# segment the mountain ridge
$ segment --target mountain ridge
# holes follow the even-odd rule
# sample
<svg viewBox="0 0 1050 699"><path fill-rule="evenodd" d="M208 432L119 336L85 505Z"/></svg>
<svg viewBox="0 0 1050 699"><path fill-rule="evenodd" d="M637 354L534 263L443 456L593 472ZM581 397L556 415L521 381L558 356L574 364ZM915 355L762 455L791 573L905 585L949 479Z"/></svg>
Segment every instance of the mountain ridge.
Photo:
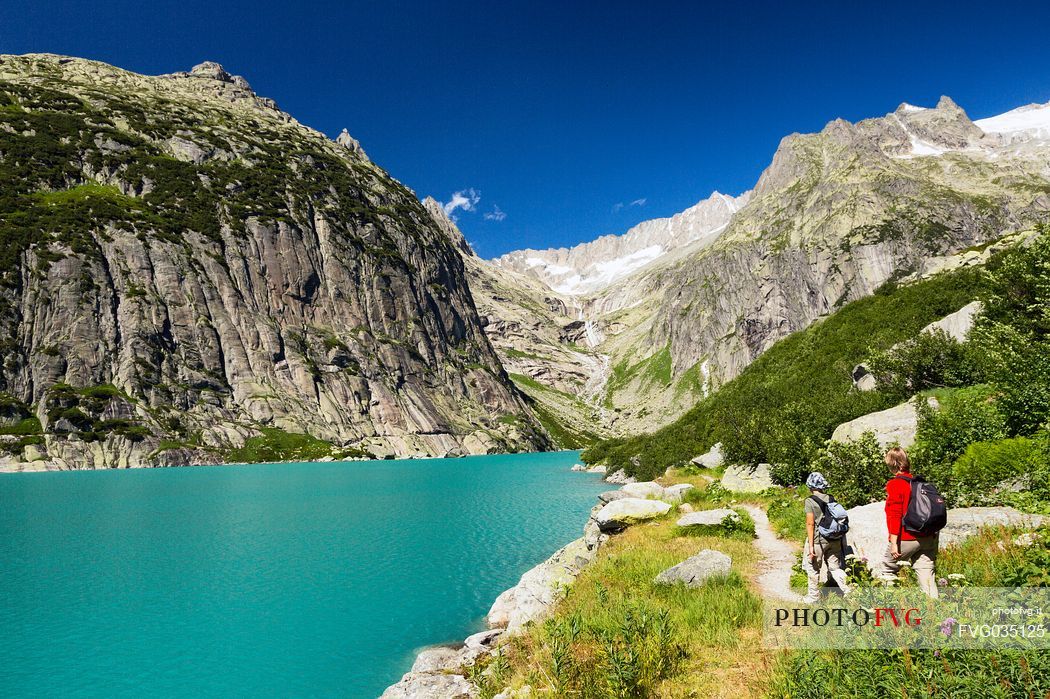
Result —
<svg viewBox="0 0 1050 699"><path fill-rule="evenodd" d="M438 228L414 194L373 164L349 134L335 140L304 126L214 62L166 76L142 76L94 61L50 55L0 56L0 225L8 264L0 291L0 321L8 338L0 382L6 467L63 468L217 462L255 453L284 458L360 455L441 455L545 448L550 442L501 365L482 329L456 243ZM281 446L299 445L283 457Z"/></svg>

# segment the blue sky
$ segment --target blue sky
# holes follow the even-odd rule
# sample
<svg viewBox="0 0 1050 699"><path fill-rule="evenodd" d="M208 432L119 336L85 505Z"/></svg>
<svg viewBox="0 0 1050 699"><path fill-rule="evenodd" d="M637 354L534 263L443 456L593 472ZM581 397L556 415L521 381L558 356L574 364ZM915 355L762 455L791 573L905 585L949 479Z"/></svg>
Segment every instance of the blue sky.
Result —
<svg viewBox="0 0 1050 699"><path fill-rule="evenodd" d="M569 245L684 209L716 189L733 195L752 186L784 134L817 130L834 117L856 120L889 112L902 101L929 106L948 93L976 119L1029 103L1050 101L1050 3L870 3L765 3L487 2L225 2L0 0L0 53L47 51L98 59L143 73L173 72L207 59L218 61L302 122L334 136L346 126L373 159L418 193L449 202L456 191L472 205L454 212L467 237L486 258L518 248Z"/></svg>

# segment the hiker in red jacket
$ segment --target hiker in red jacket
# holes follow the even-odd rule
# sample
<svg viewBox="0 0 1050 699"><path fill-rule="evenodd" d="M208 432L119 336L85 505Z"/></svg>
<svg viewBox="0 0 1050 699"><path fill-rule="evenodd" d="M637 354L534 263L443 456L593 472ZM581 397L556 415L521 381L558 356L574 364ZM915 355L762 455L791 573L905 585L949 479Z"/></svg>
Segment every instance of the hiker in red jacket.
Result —
<svg viewBox="0 0 1050 699"><path fill-rule="evenodd" d="M886 484L886 499L885 510L888 533L888 545L882 564L881 578L894 579L902 561L907 561L911 563L918 579L919 587L930 597L936 599L938 595L935 573L935 563L938 551L938 534L918 538L903 528L902 523L911 495L911 481L910 462L905 450L899 447L893 447L885 454L885 462L894 474Z"/></svg>

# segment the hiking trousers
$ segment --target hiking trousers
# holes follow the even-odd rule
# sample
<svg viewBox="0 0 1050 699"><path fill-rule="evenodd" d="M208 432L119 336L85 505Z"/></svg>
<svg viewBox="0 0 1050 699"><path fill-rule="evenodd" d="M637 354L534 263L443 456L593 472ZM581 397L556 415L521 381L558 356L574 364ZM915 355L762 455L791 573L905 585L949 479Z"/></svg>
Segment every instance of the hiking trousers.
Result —
<svg viewBox="0 0 1050 699"><path fill-rule="evenodd" d="M895 560L892 556L892 545L887 544L882 563L882 577L895 576L899 570L901 562L906 561L910 562L918 580L918 585L926 595L934 599L939 597L935 574L935 563L937 556L939 544L939 535L934 535L909 541L903 540L899 542L901 556Z"/></svg>
<svg viewBox="0 0 1050 699"><path fill-rule="evenodd" d="M820 599L822 583L821 569L825 568L844 594L850 591L844 566L845 557L844 544L842 539L834 541L823 541L819 539L813 547L817 555L815 561L808 556L808 549L804 550L802 556L802 565L808 579L808 589L805 601L814 602Z"/></svg>

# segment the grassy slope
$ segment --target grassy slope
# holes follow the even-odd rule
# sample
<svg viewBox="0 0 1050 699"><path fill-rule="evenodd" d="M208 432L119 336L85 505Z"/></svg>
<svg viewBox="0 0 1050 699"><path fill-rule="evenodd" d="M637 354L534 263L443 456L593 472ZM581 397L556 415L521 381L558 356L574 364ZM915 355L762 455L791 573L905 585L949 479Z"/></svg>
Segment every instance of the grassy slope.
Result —
<svg viewBox="0 0 1050 699"><path fill-rule="evenodd" d="M721 440L730 450L729 457L741 461L778 461L776 449L805 449L807 439L815 446L827 438L839 423L888 406L886 397L877 392L861 393L851 390L851 369L874 349L884 349L918 332L921 328L973 300L979 291L979 274L972 270L964 270L900 287L887 286L872 296L850 303L827 318L778 342L734 379L675 422L654 433L602 441L584 453L584 459L590 463L604 462L645 479L661 473L668 467L682 464ZM785 424L796 431L792 434L783 434Z"/></svg>
<svg viewBox="0 0 1050 699"><path fill-rule="evenodd" d="M562 449L579 449L592 445L598 438L579 416L589 414L592 409L577 397L545 385L526 375L510 373L510 379L531 399L533 411L554 442L556 446Z"/></svg>
<svg viewBox="0 0 1050 699"><path fill-rule="evenodd" d="M760 599L748 581L754 577L759 556L750 542L734 536L684 536L674 525L676 509L660 520L631 528L613 537L570 589L567 598L556 607L550 620L512 641L506 654L488 667L486 676L476 673L484 698L503 688L529 685L545 696L608 697L724 697L929 696L976 696L957 693L998 685L1007 688L1001 696L1044 696L1050 687L1050 654L946 652L942 661L926 651L791 652L762 649ZM942 550L938 563L938 576L962 573L971 584L987 586L1019 584L1015 572L1024 568L1026 551L1012 542L1018 532L996 527L960 545ZM767 507L775 530L792 539L799 538L803 494L784 488L775 495L735 494L708 488L702 478L677 471L666 482L693 482L698 492L689 498L700 510L748 501ZM659 587L652 582L657 573L706 547L722 551L733 557L733 574L727 580L711 582L697 590ZM655 620L664 614L668 623L656 633L625 622L640 612ZM625 692L621 684L624 676L643 677L642 685ZM616 657L616 648L629 645L638 651L632 658Z"/></svg>

